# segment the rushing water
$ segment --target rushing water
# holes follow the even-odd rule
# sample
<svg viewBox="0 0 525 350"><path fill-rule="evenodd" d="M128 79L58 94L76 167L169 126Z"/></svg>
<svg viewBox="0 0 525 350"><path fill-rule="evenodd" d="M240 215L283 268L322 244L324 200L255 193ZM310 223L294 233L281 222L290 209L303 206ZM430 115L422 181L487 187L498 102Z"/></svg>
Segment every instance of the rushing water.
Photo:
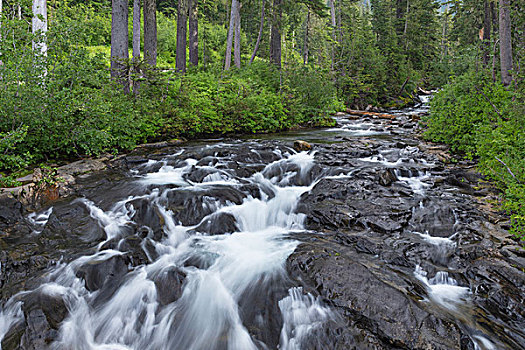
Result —
<svg viewBox="0 0 525 350"><path fill-rule="evenodd" d="M266 146L246 141L251 149L245 160L236 154L241 143L218 143L206 146L188 146L150 159L130 168L125 179L113 187L103 187L111 198L96 195L77 198L69 204L81 207L91 227L95 227L102 233L80 232L83 241L95 240L96 244L74 260L66 258L48 270L35 290L19 292L0 307L0 340L32 313L29 307L24 308L24 302L37 295L40 303L56 305L67 311L57 324L48 347L55 349L100 350L105 349L272 349L291 350L323 348L315 341L320 332L334 324L341 325L341 315L318 296L309 292L287 274L286 261L301 243L297 237L322 234L305 230L305 216L298 208L299 201L322 180L353 181L353 172L370 167L390 170L395 184L407 190L416 204L412 209L410 225L405 231L412 246L423 244L427 258L421 257L408 278L421 285L425 296L420 302L444 317L457 320L476 349L496 349L499 343L475 320L472 292L466 283L455 278L454 266L449 266L449 257L457 247L459 229L457 213L452 209L447 220L452 221L446 234L435 235L428 231L437 228L419 224L417 219L428 214L433 204L428 193L435 185L432 170L436 164L421 157L417 147L406 145L399 150L385 149L355 159L354 168L320 166L316 151L296 152L284 143L270 150ZM311 137L335 140L368 137L382 139L391 134L390 130L374 121L339 118L340 127L313 132ZM33 236L42 235L55 209L50 207L26 217ZM411 116L426 112L428 108L424 105L413 110L395 112L410 122ZM144 257L129 257L136 240ZM427 270L427 259L437 263L438 269ZM285 140L298 135L280 135ZM403 133L401 126L395 133Z"/></svg>
<svg viewBox="0 0 525 350"><path fill-rule="evenodd" d="M314 153L299 153L287 152L248 178L236 178L227 171L222 170L220 157L212 158L209 164L199 165L197 159L185 158L183 153L135 169L135 189L143 194L130 196L117 201L109 210L104 210L87 198L79 199L107 236L98 246L99 251L92 255L83 256L67 264L60 264L51 272L47 282L40 287L42 293L64 297L70 314L60 327L59 337L52 347L78 349L256 349L262 345L254 340L243 323L240 304L250 305L249 299L255 290L271 289L273 284L286 284L285 261L299 243L289 237L303 230L304 215L295 212L299 196L311 189L317 179L310 178L309 171L314 163ZM151 263L133 268L123 277L113 295L100 301L105 289L90 291L77 273L82 266L100 263L123 255L119 248L99 250L110 241L122 242L137 213L134 203L143 200L162 216L164 238L158 241L150 240L156 256ZM310 332L331 317L331 311L311 295L293 286L279 304L283 319L279 349L300 349ZM197 225L185 226L173 219L173 212L168 208L171 197L177 197L180 192L194 192L195 197L205 195L209 187L226 191L230 188L243 196L237 203L215 200L208 196L202 203L210 212ZM166 305L161 305L155 281L163 280L163 275L174 271L185 276L180 298ZM199 226L213 222L223 214L235 217L235 231L212 235L199 232ZM23 318L19 303L6 305L0 316L0 337L18 320ZM42 227L53 210L49 209L41 214L32 214L30 219L35 226ZM200 170L208 172L199 182L191 181L186 176ZM243 191L242 186L259 189L255 198L251 192ZM261 327L267 327L261 315L255 315L260 319ZM176 294L177 290L164 292Z"/></svg>

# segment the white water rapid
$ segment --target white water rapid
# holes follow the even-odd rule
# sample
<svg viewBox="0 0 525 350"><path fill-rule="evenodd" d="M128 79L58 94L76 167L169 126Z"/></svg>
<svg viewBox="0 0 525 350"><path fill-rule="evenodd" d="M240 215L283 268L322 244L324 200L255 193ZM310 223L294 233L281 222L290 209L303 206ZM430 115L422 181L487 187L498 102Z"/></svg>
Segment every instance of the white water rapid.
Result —
<svg viewBox="0 0 525 350"><path fill-rule="evenodd" d="M236 178L220 168L222 159L216 159L215 165L198 165L196 160L189 158L180 163L149 162L142 167L148 169L160 164L158 171L142 173L135 169L136 186L147 189L146 194L130 196L116 202L108 211L87 198L78 200L87 208L90 216L105 231L106 239L98 245L99 251L92 255L81 257L67 264L60 264L48 275L48 282L39 287L41 293L63 298L70 314L60 325L58 340L51 345L56 349L96 350L141 349L255 349L268 347L252 337L244 323L241 305L250 304L249 296L271 290L273 282L287 280L285 261L299 244L288 236L302 231L305 216L295 211L300 196L314 186L307 176L314 163L314 153L284 154L284 156L248 178ZM101 264L123 256L124 252L112 249L101 250L106 243L118 240L117 248L133 224L137 209L133 204L138 200L146 200L162 218L164 237L160 240L145 239L154 247L154 257L150 264L126 267L130 270L115 285L114 290L90 290L78 272L87 266ZM331 311L318 300L295 286L290 288L279 303L283 324L279 347L283 350L301 349L310 332L332 317ZM203 204L210 212L198 225L185 226L173 219L174 209L169 208L167 198L188 191L204 191ZM247 192L239 203L206 199L206 188L238 189L243 184L260 189L257 197ZM211 235L199 231L199 225L211 222L221 215L234 216L236 229L223 234ZM0 340L11 326L23 318L19 303L10 302L0 313ZM180 296L163 301L157 285L167 283L167 291ZM201 169L209 173L198 182L188 180L186 175ZM168 277L178 274L184 278L180 292ZM37 223L49 217L50 211L31 218ZM265 327L262 315L256 315L261 327Z"/></svg>

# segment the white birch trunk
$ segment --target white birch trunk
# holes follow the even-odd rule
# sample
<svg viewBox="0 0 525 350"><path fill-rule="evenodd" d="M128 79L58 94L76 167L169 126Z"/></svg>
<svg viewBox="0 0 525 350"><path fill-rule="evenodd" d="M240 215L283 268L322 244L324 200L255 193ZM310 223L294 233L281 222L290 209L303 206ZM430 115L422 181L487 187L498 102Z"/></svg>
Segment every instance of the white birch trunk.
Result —
<svg viewBox="0 0 525 350"><path fill-rule="evenodd" d="M47 56L47 52L46 35L48 29L47 22L47 0L33 0L33 4L32 8L33 12L32 25L32 31L35 38L33 42L33 50L36 55Z"/></svg>

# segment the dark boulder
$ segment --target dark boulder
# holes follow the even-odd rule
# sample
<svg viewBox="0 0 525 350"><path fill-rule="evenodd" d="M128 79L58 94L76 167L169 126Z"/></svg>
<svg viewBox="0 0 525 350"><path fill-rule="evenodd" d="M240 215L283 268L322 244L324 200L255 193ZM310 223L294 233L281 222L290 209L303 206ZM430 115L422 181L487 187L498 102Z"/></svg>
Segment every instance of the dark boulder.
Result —
<svg viewBox="0 0 525 350"><path fill-rule="evenodd" d="M291 276L301 281L311 290L318 294L337 310L344 320L345 326L338 329L348 341L346 347L364 349L369 348L394 349L461 349L461 341L462 333L456 324L426 311L419 301L422 297L417 294L424 289L420 286L413 288L418 282L396 274L387 273L379 266L369 263L364 263L350 250L340 246L303 244L288 258L287 266ZM357 340L355 334L362 334Z"/></svg>
<svg viewBox="0 0 525 350"><path fill-rule="evenodd" d="M215 235L235 232L239 230L236 219L232 214L224 212L218 212L211 215L207 217L192 231L209 234L210 235Z"/></svg>
<svg viewBox="0 0 525 350"><path fill-rule="evenodd" d="M157 290L158 300L161 305L167 305L179 299L182 295L182 288L187 274L180 269L176 267L171 267L166 269L165 269L158 274L154 280Z"/></svg>
<svg viewBox="0 0 525 350"><path fill-rule="evenodd" d="M398 180L398 179L393 170L394 169L386 169L381 171L380 171L378 175L378 182L383 186L389 186L394 182Z"/></svg>
<svg viewBox="0 0 525 350"><path fill-rule="evenodd" d="M69 312L68 307L63 295L60 290L55 288L62 288L54 285L44 285L29 293L23 295L19 297L22 302L22 310L24 315L24 319L13 324L5 336L2 340L2 349L7 350L15 349L34 350L48 349L53 341L57 339L61 322L66 318Z"/></svg>
<svg viewBox="0 0 525 350"><path fill-rule="evenodd" d="M122 277L129 272L128 265L130 262L128 257L123 255L116 255L104 260L92 260L82 265L76 270L76 277L84 279L86 289L90 291L95 291L100 289L107 283L115 284Z"/></svg>

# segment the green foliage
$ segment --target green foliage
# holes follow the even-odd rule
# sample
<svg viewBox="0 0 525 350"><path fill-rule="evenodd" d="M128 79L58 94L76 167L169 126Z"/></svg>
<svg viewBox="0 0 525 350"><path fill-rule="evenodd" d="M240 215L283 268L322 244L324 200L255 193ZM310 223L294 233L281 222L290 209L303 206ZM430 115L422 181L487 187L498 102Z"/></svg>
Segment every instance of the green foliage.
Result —
<svg viewBox="0 0 525 350"><path fill-rule="evenodd" d="M512 95L499 84L495 84L485 77L470 73L456 78L451 83L444 86L442 90L435 95L431 102L431 115L423 120L428 127L424 134L429 140L450 144L453 151L459 151L471 156L475 154L478 145L478 141L481 131L495 126L502 121L498 113L505 111Z"/></svg>
<svg viewBox="0 0 525 350"><path fill-rule="evenodd" d="M2 92L0 96L0 130L6 141L2 143L0 168L12 171L25 166L30 162L51 158L90 155L96 155L104 152L130 148L153 134L156 128L155 115L142 111L153 103L146 99L136 100L131 96L125 96L109 78L104 55L91 55L82 43L87 43L85 33L77 18L70 18L71 14L77 12L66 6L56 8L46 40L49 48L47 57L35 57L31 47L31 39L42 40L42 38L32 38L16 19L3 23L2 29L15 35L2 35L1 48L3 65L0 66L0 88Z"/></svg>
<svg viewBox="0 0 525 350"><path fill-rule="evenodd" d="M321 73L304 74L303 70L286 72L286 78L280 91L279 83L280 79L279 72L265 63L256 62L241 70L232 70L228 72L198 71L190 72L183 76L175 76L170 84L166 100L163 104L163 116L164 132L173 135L193 136L207 134L221 134L241 132L248 133L273 132L286 129L297 124L308 124L317 125L322 117L337 106L334 87L324 77Z"/></svg>
<svg viewBox="0 0 525 350"><path fill-rule="evenodd" d="M16 187L21 185L22 183L17 180L16 181L16 176L12 175L10 175L8 176L0 177L0 187L5 188Z"/></svg>
<svg viewBox="0 0 525 350"><path fill-rule="evenodd" d="M283 92L286 97L287 107L293 116L295 123L300 124L309 123L313 125L318 125L328 114L341 110L343 106L337 101L336 96L337 95L335 87L329 76L328 72L323 72L307 66L303 66L287 71Z"/></svg>
<svg viewBox="0 0 525 350"><path fill-rule="evenodd" d="M383 102L385 97L388 93L387 74L389 73L387 69L386 57L382 54L381 50L376 44L375 38L369 18L360 14L355 7L351 7L345 14L345 23L352 23L345 32L343 39L344 44L340 54L343 58L336 68L342 73L337 76L337 86L340 94L347 105L359 108L365 108L368 104L379 105Z"/></svg>
<svg viewBox="0 0 525 350"><path fill-rule="evenodd" d="M17 145L25 140L27 134L28 126L23 126L18 128L11 132L0 132L0 169L4 169L13 171L24 167L28 165L30 161L31 157L29 153L23 154L19 154L13 153Z"/></svg>
<svg viewBox="0 0 525 350"><path fill-rule="evenodd" d="M503 207L510 215L513 226L512 231L525 242L525 95L523 87L518 86L514 89L506 90L500 83L495 83L483 76L469 73L455 79L434 97L431 104L431 115L424 121L428 124L425 135L428 139L449 144L453 150L463 152L470 156L476 156L479 160L479 169L495 181L505 191L505 199Z"/></svg>
<svg viewBox="0 0 525 350"><path fill-rule="evenodd" d="M525 185L521 184L511 183L508 187L505 192L506 201L504 202L503 207L511 216L512 231L515 236L519 238L522 245L525 245Z"/></svg>

